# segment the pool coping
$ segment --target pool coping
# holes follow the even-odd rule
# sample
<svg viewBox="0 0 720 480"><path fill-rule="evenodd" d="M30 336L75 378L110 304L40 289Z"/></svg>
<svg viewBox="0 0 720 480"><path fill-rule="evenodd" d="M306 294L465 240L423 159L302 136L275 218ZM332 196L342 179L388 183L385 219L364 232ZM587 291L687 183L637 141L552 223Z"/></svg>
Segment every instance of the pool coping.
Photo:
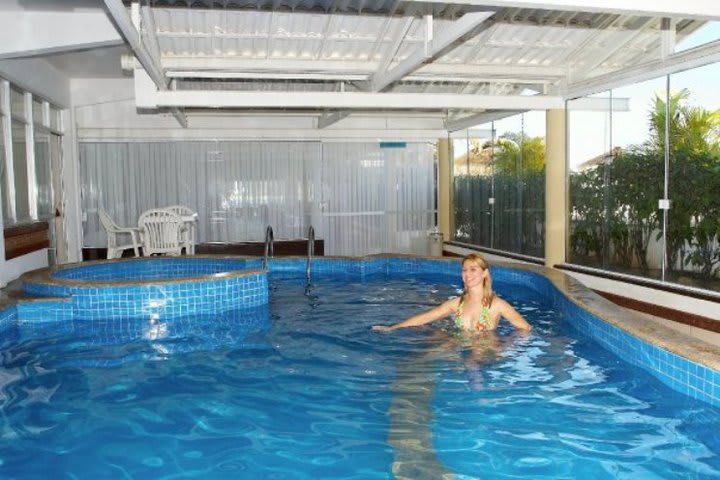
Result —
<svg viewBox="0 0 720 480"><path fill-rule="evenodd" d="M87 281L68 278L61 278L53 277L52 273L78 268L92 267L94 265L100 265L122 263L139 263L150 260L154 261L201 260L260 260L256 257L250 256L202 255L194 255L178 257L168 256L145 257L87 261L59 265L44 268L25 273L19 277L21 282L39 282L55 286L67 286L82 287L95 286L114 287L147 285L160 283L169 285L193 282L204 282L212 279L241 277L263 273L263 268L251 268L213 274L184 277L176 280L165 278L161 279L135 280L128 281L124 280L99 280Z"/></svg>

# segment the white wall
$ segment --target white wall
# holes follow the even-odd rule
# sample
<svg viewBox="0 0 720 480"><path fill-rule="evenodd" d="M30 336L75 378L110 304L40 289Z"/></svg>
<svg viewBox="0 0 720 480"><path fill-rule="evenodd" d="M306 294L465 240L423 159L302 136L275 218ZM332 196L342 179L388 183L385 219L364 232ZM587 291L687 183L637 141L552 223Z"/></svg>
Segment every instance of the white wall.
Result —
<svg viewBox="0 0 720 480"><path fill-rule="evenodd" d="M46 248L9 260L5 261L0 270L0 280L4 286L9 282L14 280L24 273L48 266L48 249Z"/></svg>
<svg viewBox="0 0 720 480"><path fill-rule="evenodd" d="M60 71L42 59L33 58L19 59L0 60L0 76L14 84L43 98L58 107L66 108L71 104L70 85L69 79Z"/></svg>

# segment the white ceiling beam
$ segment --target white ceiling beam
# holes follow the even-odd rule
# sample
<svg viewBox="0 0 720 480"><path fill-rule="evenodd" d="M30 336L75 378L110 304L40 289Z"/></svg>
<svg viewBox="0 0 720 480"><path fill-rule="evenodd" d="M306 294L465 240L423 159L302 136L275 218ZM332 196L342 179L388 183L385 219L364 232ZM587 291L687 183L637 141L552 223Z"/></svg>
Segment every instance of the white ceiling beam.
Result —
<svg viewBox="0 0 720 480"><path fill-rule="evenodd" d="M592 72L618 52L633 42L634 39L645 33L646 30L658 20L650 17L635 30L612 32L613 37L610 48L606 47L600 55L595 55L588 59L590 63L584 63L580 68L580 73L586 75ZM575 72L571 72L571 79Z"/></svg>
<svg viewBox="0 0 720 480"><path fill-rule="evenodd" d="M661 33L660 56L663 60L674 53L676 44L676 23L674 19L664 18L663 17L661 25L662 30Z"/></svg>
<svg viewBox="0 0 720 480"><path fill-rule="evenodd" d="M232 72L252 73L257 72L290 74L294 73L305 74L312 73L334 75L370 75L378 68L378 62L367 61L363 62L324 60L283 60L170 57L164 56L162 65L169 75L180 76L172 72L182 71L207 73L218 72L225 74ZM534 65L500 65L491 63L467 65L434 63L420 66L412 75L428 75L467 76L469 81L473 77L484 77L501 76L505 78L524 77L537 80L563 78L567 72L565 67Z"/></svg>
<svg viewBox="0 0 720 480"><path fill-rule="evenodd" d="M165 74L170 78L178 78L244 80L308 80L337 82L341 81L350 82L361 82L366 79L366 75L354 74L306 73L288 73L260 72L256 73L248 72L208 72L186 71L170 71ZM408 75L402 80L414 82L440 82L471 83L475 85L486 83L510 83L532 85L555 83L555 79L543 79L539 80L515 77L470 76L420 75Z"/></svg>
<svg viewBox="0 0 720 480"><path fill-rule="evenodd" d="M608 98L588 97L575 100L567 104L568 109L574 111L612 111L616 112L621 111L626 112L630 110L629 105L630 102L628 98ZM474 126L499 120L528 111L529 110L503 110L501 111L489 111L463 117L445 122L446 129L450 132L468 128Z"/></svg>
<svg viewBox="0 0 720 480"><path fill-rule="evenodd" d="M415 19L412 17L407 17L405 21L396 37L393 39L393 43L387 50L385 55L379 63L379 64L374 75L378 75L381 72L387 72L390 65L406 36Z"/></svg>
<svg viewBox="0 0 720 480"><path fill-rule="evenodd" d="M141 20L147 41L147 44L152 58L154 62L160 65L161 51L153 12L152 7L146 6L140 6Z"/></svg>
<svg viewBox="0 0 720 480"><path fill-rule="evenodd" d="M165 76L159 62L154 59L150 51L142 42L140 35L121 0L103 0L123 38L128 44L139 62L159 89L167 89L169 81Z"/></svg>
<svg viewBox="0 0 720 480"><path fill-rule="evenodd" d="M576 111L626 112L630 111L630 102L629 98L620 97L616 98L604 97L582 97L567 103L568 110Z"/></svg>
<svg viewBox="0 0 720 480"><path fill-rule="evenodd" d="M450 132L466 129L474 126L483 124L502 119L511 116L523 113L528 110L505 110L499 111L483 112L453 120L447 121L445 125L446 129Z"/></svg>
<svg viewBox="0 0 720 480"><path fill-rule="evenodd" d="M465 5L485 7L517 8L587 12L610 13L625 15L686 18L709 20L720 20L720 2L713 0L687 0L683 1L671 0L607 0L600 2L595 0L452 0L446 3L453 5ZM438 3L434 0L408 0L414 3Z"/></svg>
<svg viewBox="0 0 720 480"><path fill-rule="evenodd" d="M638 65L621 71L612 72L580 82L569 84L565 93L566 98L576 98L618 87L635 83L702 66L720 61L720 39L692 49L671 55L663 60L657 60Z"/></svg>
<svg viewBox="0 0 720 480"><path fill-rule="evenodd" d="M136 92L136 105L140 108L180 108L184 107L199 108L243 108L256 109L260 108L299 109L416 109L421 108L430 110L445 109L484 110L488 109L503 110L539 110L564 108L564 98L555 96L482 95L395 93L345 92L302 92L194 90L186 91L154 91Z"/></svg>
<svg viewBox="0 0 720 480"><path fill-rule="evenodd" d="M97 11L24 11L9 13L0 13L0 30L2 37L0 44L0 59L7 59L110 46L123 45L123 40L107 17L104 11L97 9Z"/></svg>
<svg viewBox="0 0 720 480"><path fill-rule="evenodd" d="M323 114L318 118L317 125L317 129L323 129L347 117L351 114L351 110L335 110L337 111L327 112Z"/></svg>
<svg viewBox="0 0 720 480"><path fill-rule="evenodd" d="M140 39L140 35L121 0L104 0L104 2L122 36L131 48L135 56L149 76L159 91L164 91L168 90L169 80L164 74L158 58L154 58L150 50L147 49ZM184 129L188 125L186 116L179 110L173 108L172 113Z"/></svg>
<svg viewBox="0 0 720 480"><path fill-rule="evenodd" d="M477 129L471 128L469 129L465 129L454 131L448 132L450 138L455 139L465 139L472 138L476 139L481 138L491 138L493 135L493 131L490 129Z"/></svg>
<svg viewBox="0 0 720 480"><path fill-rule="evenodd" d="M438 55L462 37L476 28L494 14L494 12L472 12L464 15L446 28L426 45L412 53L390 70L379 70L368 79L371 91L379 91L413 71L419 68L422 64Z"/></svg>

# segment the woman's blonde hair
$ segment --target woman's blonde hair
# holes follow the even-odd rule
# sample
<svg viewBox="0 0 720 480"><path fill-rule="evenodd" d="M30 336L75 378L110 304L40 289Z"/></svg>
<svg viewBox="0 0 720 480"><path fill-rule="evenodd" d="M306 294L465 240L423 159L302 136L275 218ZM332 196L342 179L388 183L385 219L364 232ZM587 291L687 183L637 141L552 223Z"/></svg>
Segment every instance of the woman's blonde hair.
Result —
<svg viewBox="0 0 720 480"><path fill-rule="evenodd" d="M489 269L489 265L485 259L480 254L472 253L465 256L462 261L462 266L467 262L471 262L485 270L487 270L487 274L484 278L483 283L483 305L488 306L490 305L493 299L494 295L492 288L492 281ZM464 289L461 300L463 300L467 292Z"/></svg>

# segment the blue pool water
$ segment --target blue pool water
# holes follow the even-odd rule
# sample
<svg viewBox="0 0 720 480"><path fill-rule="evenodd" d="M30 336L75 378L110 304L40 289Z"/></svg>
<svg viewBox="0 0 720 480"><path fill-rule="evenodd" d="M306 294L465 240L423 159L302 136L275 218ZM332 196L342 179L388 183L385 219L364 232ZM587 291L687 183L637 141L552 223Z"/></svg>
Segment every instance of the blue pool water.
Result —
<svg viewBox="0 0 720 480"><path fill-rule="evenodd" d="M720 478L720 410L676 392L578 333L567 319L552 311L533 290L517 285L496 283L497 291L516 306L535 327L528 337L503 327L496 337L468 340L455 336L447 324L385 334L370 331L371 324L393 323L457 293L459 278L415 275L412 279L375 275L363 280L337 276L315 277L308 288L304 276L277 273L270 276L270 305L214 316L160 320L64 321L30 324L21 321L1 334L0 399L0 479L139 479L223 479L234 478L309 479L440 478L448 472L465 479L555 478Z"/></svg>

